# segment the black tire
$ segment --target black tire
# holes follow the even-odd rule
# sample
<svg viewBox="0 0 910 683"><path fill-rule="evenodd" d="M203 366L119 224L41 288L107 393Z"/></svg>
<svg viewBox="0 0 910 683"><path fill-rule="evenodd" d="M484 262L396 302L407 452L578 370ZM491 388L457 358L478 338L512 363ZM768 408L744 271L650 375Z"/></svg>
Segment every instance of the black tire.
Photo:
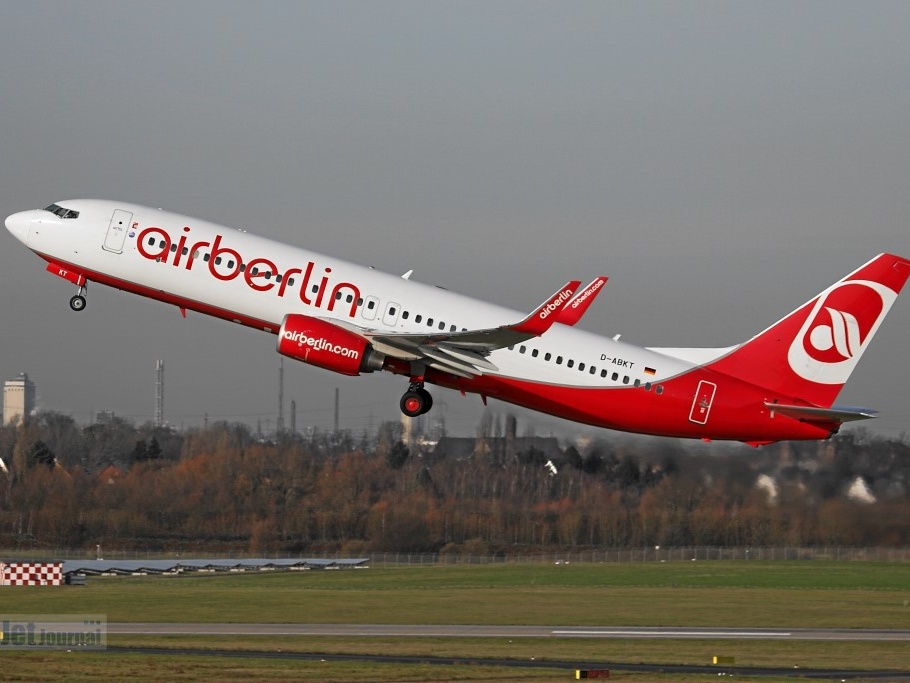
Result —
<svg viewBox="0 0 910 683"><path fill-rule="evenodd" d="M400 408L403 414L409 417L417 417L425 412L426 401L424 395L427 392L418 390L408 390L402 397L400 401Z"/></svg>
<svg viewBox="0 0 910 683"><path fill-rule="evenodd" d="M70 306L73 311L82 311L86 306L86 298L80 295L76 295L71 298L70 302Z"/></svg>

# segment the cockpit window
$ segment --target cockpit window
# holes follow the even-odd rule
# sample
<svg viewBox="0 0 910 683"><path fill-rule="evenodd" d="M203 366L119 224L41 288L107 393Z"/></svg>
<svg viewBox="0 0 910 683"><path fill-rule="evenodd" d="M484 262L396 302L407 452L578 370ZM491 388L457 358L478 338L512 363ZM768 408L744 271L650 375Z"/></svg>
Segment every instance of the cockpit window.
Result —
<svg viewBox="0 0 910 683"><path fill-rule="evenodd" d="M56 204L52 204L45 208L46 211L53 213L59 217L65 219L73 219L78 218L80 212L73 210L64 208Z"/></svg>

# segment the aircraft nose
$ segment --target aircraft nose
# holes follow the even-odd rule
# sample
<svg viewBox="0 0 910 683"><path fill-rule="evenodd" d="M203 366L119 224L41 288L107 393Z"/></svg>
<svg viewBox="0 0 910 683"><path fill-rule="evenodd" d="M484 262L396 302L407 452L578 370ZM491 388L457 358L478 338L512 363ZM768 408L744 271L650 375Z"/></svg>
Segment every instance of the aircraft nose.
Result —
<svg viewBox="0 0 910 683"><path fill-rule="evenodd" d="M10 233L23 243L26 243L31 223L34 217L34 211L25 211L12 214L6 218L5 223L6 227Z"/></svg>

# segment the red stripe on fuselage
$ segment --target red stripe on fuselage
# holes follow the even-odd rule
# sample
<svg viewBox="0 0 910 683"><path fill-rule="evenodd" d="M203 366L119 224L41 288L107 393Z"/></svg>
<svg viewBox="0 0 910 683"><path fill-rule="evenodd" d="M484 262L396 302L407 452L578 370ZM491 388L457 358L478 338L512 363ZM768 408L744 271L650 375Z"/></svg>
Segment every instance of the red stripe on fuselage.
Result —
<svg viewBox="0 0 910 683"><path fill-rule="evenodd" d="M650 391L640 387L585 387L547 384L516 378L486 375L470 379L455 378L430 369L426 377L428 382L466 392L477 393L581 423L622 431L639 432L669 437L751 441L801 440L827 438L840 425L803 422L780 415L772 415L764 405L765 395L756 387L751 387L734 379L703 371L694 371L666 381L652 384ZM706 425L688 420L700 380L708 380L718 385L717 394ZM657 383L664 389L659 395L656 390Z"/></svg>
<svg viewBox="0 0 910 683"><path fill-rule="evenodd" d="M182 297L172 293L147 287L78 266L64 262L36 251L38 256L53 264L63 266L81 274L87 279L110 287L174 305L180 308L194 311L267 332L277 334L280 324L255 318L217 307L195 300Z"/></svg>

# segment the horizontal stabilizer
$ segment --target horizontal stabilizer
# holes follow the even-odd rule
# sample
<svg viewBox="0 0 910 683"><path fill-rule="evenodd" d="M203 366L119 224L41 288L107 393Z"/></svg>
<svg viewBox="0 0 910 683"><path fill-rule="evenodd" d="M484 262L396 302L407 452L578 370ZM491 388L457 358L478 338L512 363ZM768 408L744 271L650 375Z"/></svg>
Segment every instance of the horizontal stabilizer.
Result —
<svg viewBox="0 0 910 683"><path fill-rule="evenodd" d="M877 417L877 411L865 408L845 407L837 407L825 408L810 406L803 406L779 404L766 402L765 406L775 413L787 416L798 420L812 422L835 422L840 423L873 418Z"/></svg>

